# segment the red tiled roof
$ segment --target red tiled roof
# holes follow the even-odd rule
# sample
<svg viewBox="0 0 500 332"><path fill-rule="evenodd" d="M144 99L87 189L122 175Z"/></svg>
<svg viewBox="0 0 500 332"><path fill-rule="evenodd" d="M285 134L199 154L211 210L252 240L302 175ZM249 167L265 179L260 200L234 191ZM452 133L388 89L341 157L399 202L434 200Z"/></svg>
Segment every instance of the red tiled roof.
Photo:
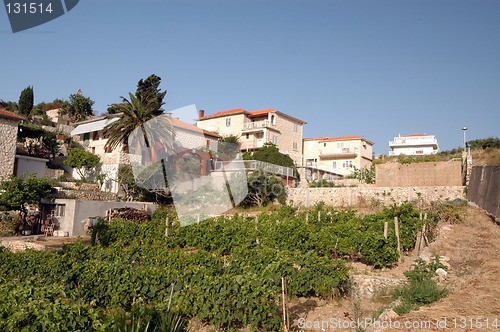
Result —
<svg viewBox="0 0 500 332"><path fill-rule="evenodd" d="M7 119L20 121L24 119L24 118L12 112L6 110L2 108L0 108L0 118L3 118Z"/></svg>
<svg viewBox="0 0 500 332"><path fill-rule="evenodd" d="M170 118L174 127L182 128L190 131L197 132L203 132L205 135L210 136L217 138L221 138L222 137L213 132L202 129L190 124L176 118Z"/></svg>
<svg viewBox="0 0 500 332"><path fill-rule="evenodd" d="M202 119L218 117L228 115L238 114L240 113L249 114L249 112L242 108L235 108L237 109L228 110L214 113L214 114L204 116Z"/></svg>
<svg viewBox="0 0 500 332"><path fill-rule="evenodd" d="M304 137L303 141L309 141L320 140L326 139L330 138L326 136L321 136L321 137L305 138Z"/></svg>
<svg viewBox="0 0 500 332"><path fill-rule="evenodd" d="M341 136L339 137L328 137L324 139L321 140L321 142L336 141L350 140L354 140L363 139L363 137L361 136Z"/></svg>
<svg viewBox="0 0 500 332"><path fill-rule="evenodd" d="M418 136L427 136L427 134L417 133L413 134L406 135L407 137Z"/></svg>
<svg viewBox="0 0 500 332"><path fill-rule="evenodd" d="M249 112L251 113L247 116L250 117L256 117L269 114L270 113L274 113L278 110L276 110L272 108L267 108L269 109L265 109Z"/></svg>

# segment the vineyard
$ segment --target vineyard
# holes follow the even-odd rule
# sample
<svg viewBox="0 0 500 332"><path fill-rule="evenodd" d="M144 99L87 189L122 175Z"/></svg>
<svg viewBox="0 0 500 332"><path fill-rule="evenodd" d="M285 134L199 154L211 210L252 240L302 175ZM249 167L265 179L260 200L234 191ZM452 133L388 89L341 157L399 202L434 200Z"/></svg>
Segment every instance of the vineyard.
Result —
<svg viewBox="0 0 500 332"><path fill-rule="evenodd" d="M118 218L109 223L102 222L94 230L95 246L86 246L80 243L67 246L56 252L37 252L11 253L0 246L0 331L119 331L118 321L132 321L139 316L144 321L165 317L165 311L182 319L196 318L222 330L234 330L245 327L260 331L279 331L282 327L280 303L282 277L287 277L290 297L315 296L329 298L348 294L350 287L348 260L357 260L379 267L390 266L398 261L397 241L394 227L390 227L386 238L384 234L384 222L394 225L394 217L399 217L400 249L404 251L413 249L417 232L423 228L419 212L410 203L392 207L375 214L360 216L353 211L338 211L319 204L312 209L299 212L293 208L285 206L269 214L262 214L257 217L234 216L211 219L195 225L180 228L173 215L162 209L156 211L151 221L140 224ZM437 218L430 213L427 222L430 237ZM170 221L166 238L166 220Z"/></svg>

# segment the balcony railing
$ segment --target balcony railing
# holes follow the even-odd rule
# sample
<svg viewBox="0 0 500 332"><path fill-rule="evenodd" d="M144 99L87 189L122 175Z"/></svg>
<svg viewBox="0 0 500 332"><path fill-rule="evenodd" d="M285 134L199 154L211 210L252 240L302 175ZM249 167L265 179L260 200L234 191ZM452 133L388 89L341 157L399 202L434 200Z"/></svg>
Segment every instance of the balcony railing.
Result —
<svg viewBox="0 0 500 332"><path fill-rule="evenodd" d="M335 150L328 149L320 150L319 153L320 158L324 159L331 158L341 158L356 157L357 155L357 150L356 150L352 148L342 148L340 149L333 149Z"/></svg>
<svg viewBox="0 0 500 332"><path fill-rule="evenodd" d="M241 148L239 148L243 151L261 148L264 146L264 140L260 139L258 140L254 140L249 142L245 142L241 143Z"/></svg>
<svg viewBox="0 0 500 332"><path fill-rule="evenodd" d="M430 145L436 145L438 144L437 139L433 138L421 137L415 137L417 138L412 138L398 139L393 141L389 141L389 146L411 146Z"/></svg>
<svg viewBox="0 0 500 332"><path fill-rule="evenodd" d="M261 170L272 174L289 177L295 177L295 173L293 168L281 166L261 161L251 160L238 160L236 161L227 162L221 161L216 161L214 164L214 172L221 171L232 172L245 170L246 171L256 171Z"/></svg>
<svg viewBox="0 0 500 332"><path fill-rule="evenodd" d="M270 127L271 125L270 121L266 120L261 120L263 121L248 122L244 123L243 126L243 131L247 130L262 129Z"/></svg>

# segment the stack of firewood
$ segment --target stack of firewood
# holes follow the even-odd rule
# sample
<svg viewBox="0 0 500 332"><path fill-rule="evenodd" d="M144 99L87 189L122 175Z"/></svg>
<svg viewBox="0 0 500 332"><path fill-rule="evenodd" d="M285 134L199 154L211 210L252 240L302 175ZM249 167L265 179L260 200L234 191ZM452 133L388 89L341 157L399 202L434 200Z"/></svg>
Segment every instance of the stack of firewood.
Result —
<svg viewBox="0 0 500 332"><path fill-rule="evenodd" d="M145 210L132 208L126 208L118 208L112 209L107 212L108 220L112 220L116 218L119 218L128 220L133 221L138 223L142 223L150 220L151 218Z"/></svg>

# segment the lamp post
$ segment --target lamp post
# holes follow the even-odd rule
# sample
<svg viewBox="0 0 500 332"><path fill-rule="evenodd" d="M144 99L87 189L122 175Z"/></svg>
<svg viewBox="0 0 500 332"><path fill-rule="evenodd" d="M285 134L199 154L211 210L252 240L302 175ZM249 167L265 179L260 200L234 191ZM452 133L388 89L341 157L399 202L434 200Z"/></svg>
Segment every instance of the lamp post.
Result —
<svg viewBox="0 0 500 332"><path fill-rule="evenodd" d="M463 146L464 152L465 154L467 149L466 140L466 135L467 127L464 126L462 129L464 137L463 140Z"/></svg>

